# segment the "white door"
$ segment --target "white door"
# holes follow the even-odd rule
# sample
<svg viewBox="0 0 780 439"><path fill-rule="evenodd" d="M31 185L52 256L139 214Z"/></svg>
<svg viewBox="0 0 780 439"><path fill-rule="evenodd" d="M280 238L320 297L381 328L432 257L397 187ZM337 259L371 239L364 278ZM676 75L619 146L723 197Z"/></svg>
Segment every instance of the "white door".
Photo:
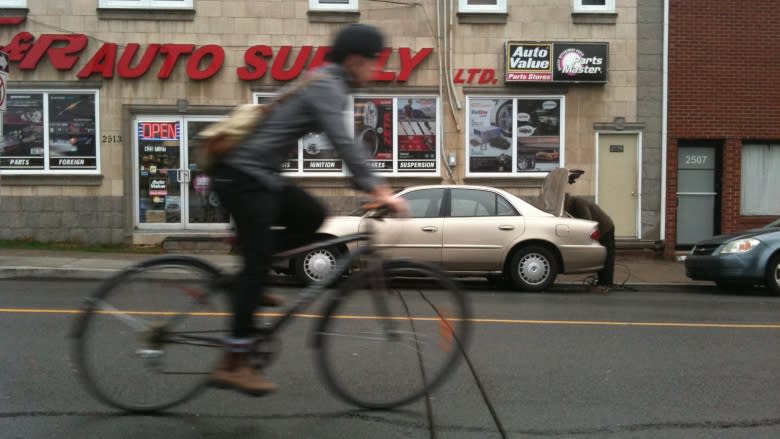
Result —
<svg viewBox="0 0 780 439"><path fill-rule="evenodd" d="M612 219L615 225L615 236L626 238L639 238L640 177L639 164L639 133L598 133L598 186L596 198L597 203Z"/></svg>

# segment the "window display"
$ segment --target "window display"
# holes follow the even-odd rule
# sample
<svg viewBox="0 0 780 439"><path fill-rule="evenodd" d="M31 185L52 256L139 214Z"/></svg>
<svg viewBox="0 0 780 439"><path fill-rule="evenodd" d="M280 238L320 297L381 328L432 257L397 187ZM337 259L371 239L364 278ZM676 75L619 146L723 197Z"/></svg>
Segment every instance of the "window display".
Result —
<svg viewBox="0 0 780 439"><path fill-rule="evenodd" d="M439 103L437 98L416 96L398 97L372 96L355 96L346 122L352 124L356 141L365 148L370 160L370 166L376 171L387 175L430 176L438 175L439 125ZM292 174L303 175L325 175L343 177L349 172L323 132L311 132L301 138L297 149L291 149L289 161L282 164L282 171ZM254 99L255 103L267 102L269 95L255 94ZM508 123L512 124L510 115Z"/></svg>
<svg viewBox="0 0 780 439"><path fill-rule="evenodd" d="M96 92L67 92L59 93L49 92L25 93L9 93L7 110L3 115L3 136L0 142L0 169L9 170L68 171L81 170L98 171L98 151Z"/></svg>
<svg viewBox="0 0 780 439"><path fill-rule="evenodd" d="M501 98L473 97L468 99L467 139L468 167L468 175L513 175L532 172L548 172L560 166L562 138L561 121L563 97L545 98Z"/></svg>

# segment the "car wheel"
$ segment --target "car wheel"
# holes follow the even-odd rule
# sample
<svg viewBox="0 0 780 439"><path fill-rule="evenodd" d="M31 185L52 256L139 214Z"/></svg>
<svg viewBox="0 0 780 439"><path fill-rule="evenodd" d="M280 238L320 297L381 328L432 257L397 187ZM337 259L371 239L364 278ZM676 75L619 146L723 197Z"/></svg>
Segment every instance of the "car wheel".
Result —
<svg viewBox="0 0 780 439"><path fill-rule="evenodd" d="M315 249L301 255L296 258L296 275L298 279L307 284L315 281L319 281L333 271L340 253L335 247L327 247Z"/></svg>
<svg viewBox="0 0 780 439"><path fill-rule="evenodd" d="M767 270L766 284L768 289L775 294L780 294L780 254L774 256L770 261Z"/></svg>
<svg viewBox="0 0 780 439"><path fill-rule="evenodd" d="M534 292L544 290L550 287L554 281L558 273L558 265L557 260L552 252L544 247L536 246L530 246L519 249L512 257L509 268L511 278L515 287L521 290Z"/></svg>

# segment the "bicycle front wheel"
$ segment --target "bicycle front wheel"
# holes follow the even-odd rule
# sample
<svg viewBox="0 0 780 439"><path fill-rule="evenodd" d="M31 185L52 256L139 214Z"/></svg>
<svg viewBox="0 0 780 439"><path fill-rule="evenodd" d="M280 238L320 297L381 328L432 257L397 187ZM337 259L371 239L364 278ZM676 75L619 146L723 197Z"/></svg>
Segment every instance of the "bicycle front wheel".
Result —
<svg viewBox="0 0 780 439"><path fill-rule="evenodd" d="M151 412L165 409L189 399L201 390L222 351L221 342L225 335L227 310L226 295L215 293L215 281L220 274L219 270L204 261L189 257L165 256L146 261L129 268L103 283L95 294L87 300L86 308L78 320L74 333L74 353L80 374L89 390L101 401L117 408L134 412Z"/></svg>
<svg viewBox="0 0 780 439"><path fill-rule="evenodd" d="M381 277L369 271L358 272L346 281L326 307L323 320L316 334L317 359L324 382L338 396L350 403L363 408L376 409L390 409L410 403L431 392L452 372L468 341L470 325L470 307L465 295L451 279L431 265L408 261L386 261Z"/></svg>

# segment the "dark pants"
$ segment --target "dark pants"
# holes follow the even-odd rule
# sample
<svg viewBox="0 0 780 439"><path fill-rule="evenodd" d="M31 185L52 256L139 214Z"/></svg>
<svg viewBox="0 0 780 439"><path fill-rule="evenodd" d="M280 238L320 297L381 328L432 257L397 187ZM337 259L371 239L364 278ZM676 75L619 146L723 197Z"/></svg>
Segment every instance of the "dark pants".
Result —
<svg viewBox="0 0 780 439"><path fill-rule="evenodd" d="M598 272L598 284L608 286L614 284L615 247L615 240L614 229L613 229L600 236L599 243L604 246L607 250L604 268Z"/></svg>
<svg viewBox="0 0 780 439"><path fill-rule="evenodd" d="M278 189L270 189L257 179L231 167L221 166L213 172L213 189L218 195L223 207L230 213L235 224L238 237L239 249L243 259L243 267L239 275L238 288L232 292L231 303L233 314L232 330L234 338L247 338L251 336L253 325L253 314L257 309L263 292L274 253L308 243L325 218L326 210L320 202L298 187L288 182ZM271 230L271 226L286 226L284 230Z"/></svg>

